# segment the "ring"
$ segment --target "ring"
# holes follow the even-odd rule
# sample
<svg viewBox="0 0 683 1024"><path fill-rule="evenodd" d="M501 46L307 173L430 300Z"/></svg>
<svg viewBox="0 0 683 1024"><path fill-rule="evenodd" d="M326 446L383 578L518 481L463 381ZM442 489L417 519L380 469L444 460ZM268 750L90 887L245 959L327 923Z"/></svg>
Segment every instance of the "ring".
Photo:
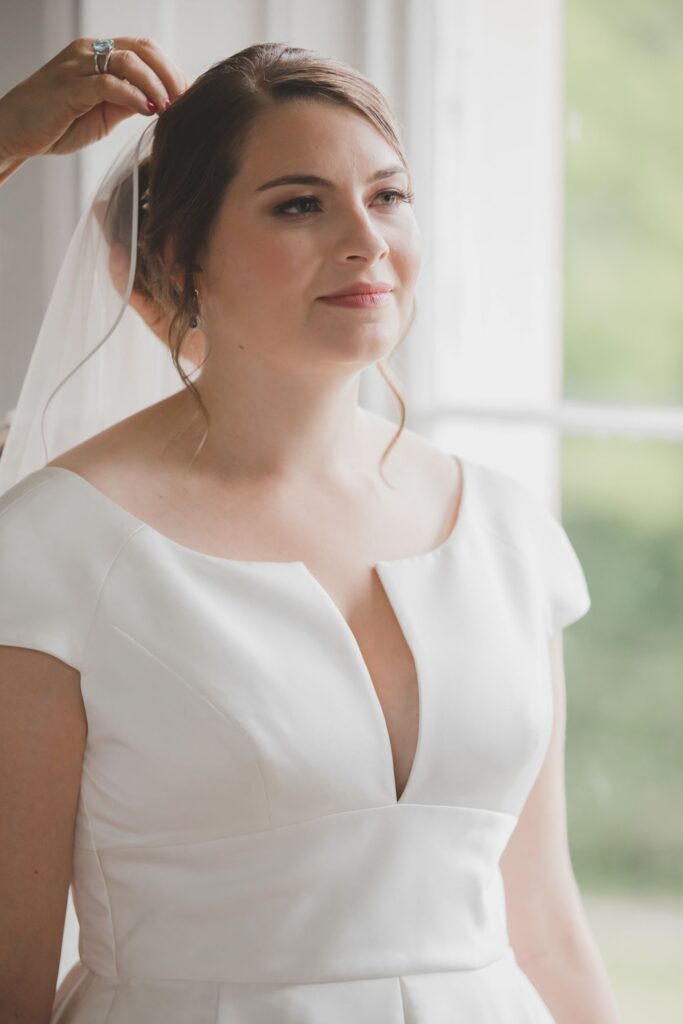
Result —
<svg viewBox="0 0 683 1024"><path fill-rule="evenodd" d="M111 55L114 49L114 40L110 38L98 38L93 41L91 45L94 55L94 60L96 73L106 73ZM100 68L99 57L104 54L105 56L104 65Z"/></svg>

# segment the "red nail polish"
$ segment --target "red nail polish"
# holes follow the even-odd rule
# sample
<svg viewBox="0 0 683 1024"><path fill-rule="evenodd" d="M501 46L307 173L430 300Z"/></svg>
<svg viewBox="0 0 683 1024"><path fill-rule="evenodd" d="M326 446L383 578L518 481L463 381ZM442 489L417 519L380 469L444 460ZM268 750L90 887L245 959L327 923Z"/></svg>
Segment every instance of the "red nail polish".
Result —
<svg viewBox="0 0 683 1024"><path fill-rule="evenodd" d="M157 110L157 106L153 101L149 100L148 99L147 105L148 109L152 112L156 112Z"/></svg>

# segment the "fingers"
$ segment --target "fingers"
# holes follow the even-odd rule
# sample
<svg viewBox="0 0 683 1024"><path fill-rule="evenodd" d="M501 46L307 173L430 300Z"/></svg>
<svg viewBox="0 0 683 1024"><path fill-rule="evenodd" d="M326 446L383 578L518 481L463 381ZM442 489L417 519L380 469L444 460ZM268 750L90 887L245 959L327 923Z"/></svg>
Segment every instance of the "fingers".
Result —
<svg viewBox="0 0 683 1024"><path fill-rule="evenodd" d="M185 75L154 41L146 37L124 37L115 40L106 73L97 73L94 65L93 38L80 37L72 41L43 66L0 98L0 183L29 157L40 154L72 153L106 136L120 121L134 112L147 116L155 112L161 112L187 89L190 83Z"/></svg>
<svg viewBox="0 0 683 1024"><path fill-rule="evenodd" d="M154 40L147 37L120 37L114 41L115 47L134 53L147 65L156 76L171 101L177 99L190 85L189 80L182 70L171 60ZM111 61L115 58L117 52L112 52Z"/></svg>
<svg viewBox="0 0 683 1024"><path fill-rule="evenodd" d="M103 94L96 90L102 86L87 88L87 95L96 97L95 102L105 100L128 107L147 116L156 111L160 113L184 92L190 83L183 71L168 57L160 46L147 37L123 37L114 38L114 45L105 73L94 72L93 39L84 37L75 40L54 59L61 58L60 70L65 70L76 62L78 70L76 78L72 80L74 86L78 85L78 97L83 96L84 82L102 81L109 82L109 88L105 88ZM131 87L124 90L112 84L112 80ZM154 108L149 107L150 100Z"/></svg>
<svg viewBox="0 0 683 1024"><path fill-rule="evenodd" d="M131 84L137 87L146 97L146 106L149 99L154 103L158 112L165 110L170 104L171 100L166 87L155 71L138 56L132 49L115 49L112 53L108 67L108 74L119 80L126 80ZM106 77L106 75L101 75L97 77Z"/></svg>
<svg viewBox="0 0 683 1024"><path fill-rule="evenodd" d="M93 68L92 39L82 39L77 41L81 54L82 74L92 77L103 78L110 76L127 81L145 95L145 108L149 99L154 103L158 112L162 112L168 105L185 91L189 84L187 77L153 40L146 37L124 37L114 38L114 48L109 59L106 74L97 74ZM145 109L144 113L149 114L151 110Z"/></svg>
<svg viewBox="0 0 683 1024"><path fill-rule="evenodd" d="M108 102L129 108L148 117L152 112L148 105L148 100L145 92L136 86L129 82L107 73L90 76L84 79L79 79L78 86L78 97L82 104L89 109L102 102Z"/></svg>

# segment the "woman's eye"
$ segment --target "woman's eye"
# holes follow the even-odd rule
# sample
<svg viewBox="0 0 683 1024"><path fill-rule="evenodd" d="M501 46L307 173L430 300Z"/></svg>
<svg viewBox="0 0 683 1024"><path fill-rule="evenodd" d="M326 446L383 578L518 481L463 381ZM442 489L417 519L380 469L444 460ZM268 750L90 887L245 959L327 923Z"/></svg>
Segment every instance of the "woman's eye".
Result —
<svg viewBox="0 0 683 1024"><path fill-rule="evenodd" d="M309 209L304 211L301 208L302 204L313 203L320 205L317 196L301 196L287 202L276 208L275 213L284 215L286 217L306 216L314 211ZM395 202L386 203L380 204L391 207L396 207L403 202L411 203L414 198L414 193L395 189L393 190L385 190L378 195L395 197ZM290 214L286 212L293 207L299 208L299 214Z"/></svg>
<svg viewBox="0 0 683 1024"><path fill-rule="evenodd" d="M288 215L285 212L292 207L299 207L299 213L304 215L312 211L305 211L300 211L301 204L304 204L313 202L317 203L318 201L316 197L312 196L303 196L289 201L276 208L276 213Z"/></svg>

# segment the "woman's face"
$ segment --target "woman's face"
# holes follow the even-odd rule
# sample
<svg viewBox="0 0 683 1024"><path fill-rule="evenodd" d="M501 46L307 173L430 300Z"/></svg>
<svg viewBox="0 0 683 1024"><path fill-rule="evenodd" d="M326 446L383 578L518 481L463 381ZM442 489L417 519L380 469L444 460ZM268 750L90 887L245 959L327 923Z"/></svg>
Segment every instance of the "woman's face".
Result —
<svg viewBox="0 0 683 1024"><path fill-rule="evenodd" d="M418 228L412 206L399 195L411 192L407 172L397 169L374 180L378 172L401 167L396 153L372 124L355 111L323 101L292 101L264 113L250 138L239 173L229 186L212 229L198 285L203 326L213 352L219 361L239 355L291 367L294 361L307 370L326 370L343 363L358 369L388 355L409 326L421 259ZM320 297L362 281L387 283L393 290L384 304L363 308L346 308L320 302ZM330 182L267 185L283 175L315 175Z"/></svg>

